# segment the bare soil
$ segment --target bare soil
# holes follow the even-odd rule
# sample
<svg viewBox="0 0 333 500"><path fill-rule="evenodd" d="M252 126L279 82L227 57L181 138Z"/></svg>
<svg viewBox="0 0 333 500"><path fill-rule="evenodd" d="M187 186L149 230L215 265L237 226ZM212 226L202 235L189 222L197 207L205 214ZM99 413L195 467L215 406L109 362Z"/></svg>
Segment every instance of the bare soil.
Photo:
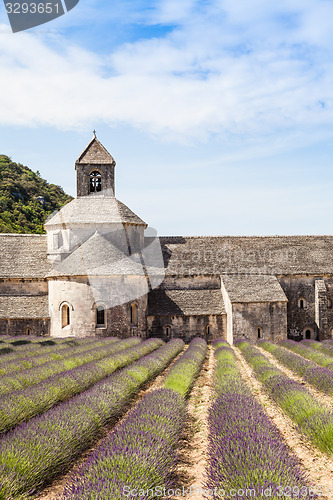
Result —
<svg viewBox="0 0 333 500"><path fill-rule="evenodd" d="M189 495L190 500L200 500L204 498L203 494L205 479L205 473L207 462L208 436L208 410L210 406L213 387L214 359L213 348L209 345L206 359L189 397L187 407L187 418L179 447L179 461L176 473L177 487L191 488Z"/></svg>
<svg viewBox="0 0 333 500"><path fill-rule="evenodd" d="M310 482L320 494L320 486L326 494L319 495L318 499L333 499L333 459L329 457L320 451L304 436L299 432L297 426L277 405L274 401L269 398L262 384L256 379L252 369L243 358L237 348L233 347L244 382L248 385L257 401L263 406L267 413L281 433L287 443L294 453L299 459L302 466L306 472ZM261 350L264 355L268 354L265 350ZM280 366L275 359L276 365Z"/></svg>

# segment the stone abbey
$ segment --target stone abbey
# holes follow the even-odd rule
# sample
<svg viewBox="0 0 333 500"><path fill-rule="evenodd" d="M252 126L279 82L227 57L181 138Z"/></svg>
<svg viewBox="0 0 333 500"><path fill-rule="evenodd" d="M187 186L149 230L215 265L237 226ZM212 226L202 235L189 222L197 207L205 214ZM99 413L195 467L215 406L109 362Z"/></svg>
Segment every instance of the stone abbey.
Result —
<svg viewBox="0 0 333 500"><path fill-rule="evenodd" d="M95 135L75 164L77 180L77 197L50 217L45 225L46 235L0 234L0 335L50 335L55 337L116 336L123 338L130 336L171 338L180 337L187 341L197 335L209 340L223 337L231 343L238 338L253 340L260 338L276 341L287 337L295 339L308 338L321 340L333 337L333 236L275 236L157 237L145 222L115 197L115 161Z"/></svg>

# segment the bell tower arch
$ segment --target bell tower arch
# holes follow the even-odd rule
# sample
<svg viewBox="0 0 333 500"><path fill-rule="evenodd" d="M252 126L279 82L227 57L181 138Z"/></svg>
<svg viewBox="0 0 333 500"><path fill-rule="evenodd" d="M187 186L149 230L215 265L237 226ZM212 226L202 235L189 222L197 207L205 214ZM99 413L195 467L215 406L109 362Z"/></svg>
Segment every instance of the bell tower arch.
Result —
<svg viewBox="0 0 333 500"><path fill-rule="evenodd" d="M99 194L110 197L115 197L115 167L116 163L114 159L97 138L94 130L94 137L76 161L75 166L77 181L77 198L95 194Z"/></svg>

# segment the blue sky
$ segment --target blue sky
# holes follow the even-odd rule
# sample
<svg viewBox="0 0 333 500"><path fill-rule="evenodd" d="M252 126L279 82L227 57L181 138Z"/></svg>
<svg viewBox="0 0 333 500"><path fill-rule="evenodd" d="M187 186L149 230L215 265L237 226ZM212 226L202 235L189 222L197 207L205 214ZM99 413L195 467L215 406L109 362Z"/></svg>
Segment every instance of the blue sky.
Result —
<svg viewBox="0 0 333 500"><path fill-rule="evenodd" d="M332 234L333 190L333 3L328 0L281 0L274 4L265 0L240 1L224 0L101 1L80 0L78 6L64 16L40 27L16 34L11 33L3 5L0 11L0 152L40 172L49 181L60 185L70 194L75 195L74 162L90 139L95 127L99 139L117 160L116 195L162 235Z"/></svg>

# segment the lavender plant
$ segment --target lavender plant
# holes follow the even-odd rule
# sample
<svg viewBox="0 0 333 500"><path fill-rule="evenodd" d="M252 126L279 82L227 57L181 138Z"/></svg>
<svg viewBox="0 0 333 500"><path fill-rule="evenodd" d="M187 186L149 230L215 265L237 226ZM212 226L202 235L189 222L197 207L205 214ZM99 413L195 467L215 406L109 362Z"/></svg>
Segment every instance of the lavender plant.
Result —
<svg viewBox="0 0 333 500"><path fill-rule="evenodd" d="M65 488L63 499L78 499L92 500L96 498L102 500L107 499L118 500L123 499L129 489L136 492L138 498L144 498L147 494L147 489L151 499L160 496L159 492L174 486L173 474L177 461L176 446L181 434L185 412L185 397L200 369L206 354L206 342L202 339L193 339L187 350L174 364L170 369L165 379L163 388L146 395L113 432L108 435L80 468L78 473L72 475Z"/></svg>
<svg viewBox="0 0 333 500"><path fill-rule="evenodd" d="M119 339L110 337L101 340L97 340L88 344L80 345L76 347L68 346L65 344L54 346L47 348L40 355L39 350L30 351L28 356L26 355L20 358L15 357L14 359L6 360L1 359L0 368L0 376L29 369L56 360L61 360L81 353L90 350L109 345L117 341Z"/></svg>
<svg viewBox="0 0 333 500"><path fill-rule="evenodd" d="M10 392L19 390L36 384L56 374L75 368L92 361L95 361L104 357L113 352L115 341L116 340L112 339L105 345L87 350L87 349L71 356L67 356L61 360L53 361L40 366L21 371L17 373L10 374L7 376L0 377L0 397ZM133 343L138 343L142 340L138 338L134 338Z"/></svg>
<svg viewBox="0 0 333 500"><path fill-rule="evenodd" d="M333 343L329 343L319 342L312 340L308 339L302 341L301 344L306 346L307 347L317 350L331 357L333 357Z"/></svg>
<svg viewBox="0 0 333 500"><path fill-rule="evenodd" d="M291 370L302 377L306 381L321 391L333 397L333 382L332 371L326 368L319 366L315 363L300 356L286 349L268 341L263 340L258 342L258 345L273 355L278 361Z"/></svg>
<svg viewBox="0 0 333 500"><path fill-rule="evenodd" d="M279 346L280 345L316 363L320 365L333 371L333 361L331 357L305 346L304 344L287 339L288 340L283 340L279 342Z"/></svg>
<svg viewBox="0 0 333 500"><path fill-rule="evenodd" d="M319 403L307 390L304 386L292 380L286 376L265 357L256 347L251 345L247 342L243 342L238 345L243 355L253 368L256 376L264 385L270 395L274 400L289 416L294 421L298 424L300 432L304 434L322 451L329 455L333 455L333 413L325 406Z"/></svg>
<svg viewBox="0 0 333 500"><path fill-rule="evenodd" d="M143 342L141 350L135 347L141 343L135 338L129 338L110 345L106 353L105 359L88 363L74 369L55 375L36 385L23 390L14 392L4 397L0 401L0 432L3 432L34 416L47 410L57 403L73 396L85 390L98 381L109 375L117 369L137 360L137 359L160 345L163 341Z"/></svg>
<svg viewBox="0 0 333 500"><path fill-rule="evenodd" d="M175 363L170 370L164 381L164 387L172 389L185 397L189 392L194 381L199 372L206 355L207 347L206 341L200 338L196 338L191 341L187 350Z"/></svg>
<svg viewBox="0 0 333 500"><path fill-rule="evenodd" d="M222 347L215 352L216 361L215 378L215 391L214 400L209 411L209 444L208 448L209 458L206 473L207 477L206 486L209 490L217 492L211 497L215 499L226 498L244 498L244 491L248 492L246 496L261 496L265 490L269 497L275 500L282 497L281 488L289 486L294 494L294 498L310 498L308 491L309 484L297 458L288 447L278 430L273 424L261 406L255 399L242 379L238 368L233 350L227 347ZM237 494L241 489L243 494Z"/></svg>
<svg viewBox="0 0 333 500"><path fill-rule="evenodd" d="M20 495L31 493L53 478L58 474L64 472L76 458L98 438L104 426L122 412L128 404L132 395L146 382L165 368L173 358L183 347L183 343L177 339L170 342L151 354L130 366L106 378L81 394L69 400L17 427L12 431L3 436L0 442L0 499L14 498L18 499ZM158 339L150 339L134 347L137 351L139 357L145 351L155 349L163 343ZM147 369L145 376L141 370L142 376L138 378L134 374L135 366Z"/></svg>
<svg viewBox="0 0 333 500"><path fill-rule="evenodd" d="M215 350L216 349L219 347L227 347L229 346L228 342L223 339L224 338L220 338L212 341L212 346Z"/></svg>
<svg viewBox="0 0 333 500"><path fill-rule="evenodd" d="M121 500L126 497L129 491L135 492L136 496L141 499L145 497L148 490L149 498L156 498L156 492L173 486L172 476L177 462L176 447L182 429L185 413L185 400L180 394L170 389L162 388L151 393L144 397L129 414L89 457L76 474L72 476L66 485L62 499L103 500Z"/></svg>

